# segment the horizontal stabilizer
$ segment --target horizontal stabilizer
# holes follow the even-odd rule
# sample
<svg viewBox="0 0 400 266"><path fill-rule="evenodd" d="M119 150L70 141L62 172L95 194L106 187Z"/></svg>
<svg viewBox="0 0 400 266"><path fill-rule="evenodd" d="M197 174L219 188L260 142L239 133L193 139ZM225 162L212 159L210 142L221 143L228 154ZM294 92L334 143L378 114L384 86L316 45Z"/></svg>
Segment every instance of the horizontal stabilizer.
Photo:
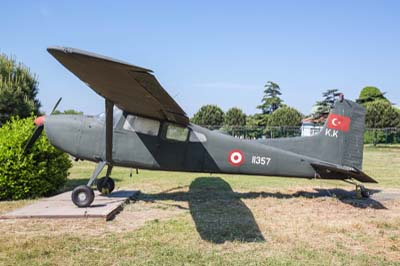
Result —
<svg viewBox="0 0 400 266"><path fill-rule="evenodd" d="M351 167L346 167L317 163L311 163L312 166L318 174L322 179L343 179L341 180L353 178L358 181L366 183L378 183L378 182L363 172L355 168Z"/></svg>

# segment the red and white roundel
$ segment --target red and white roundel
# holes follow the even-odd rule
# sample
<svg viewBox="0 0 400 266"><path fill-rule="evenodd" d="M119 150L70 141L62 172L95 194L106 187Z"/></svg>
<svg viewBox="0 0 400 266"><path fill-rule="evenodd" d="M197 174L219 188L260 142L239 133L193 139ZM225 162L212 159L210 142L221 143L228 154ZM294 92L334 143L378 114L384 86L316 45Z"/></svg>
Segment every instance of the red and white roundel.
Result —
<svg viewBox="0 0 400 266"><path fill-rule="evenodd" d="M228 156L228 162L233 166L239 166L244 163L245 159L243 152L240 150L231 150Z"/></svg>

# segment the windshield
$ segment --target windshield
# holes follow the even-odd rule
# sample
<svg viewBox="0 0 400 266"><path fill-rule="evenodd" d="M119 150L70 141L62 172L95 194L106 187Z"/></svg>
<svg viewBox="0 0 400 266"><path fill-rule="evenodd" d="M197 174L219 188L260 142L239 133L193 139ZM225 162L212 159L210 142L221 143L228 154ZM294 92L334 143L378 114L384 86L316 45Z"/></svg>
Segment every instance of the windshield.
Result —
<svg viewBox="0 0 400 266"><path fill-rule="evenodd" d="M115 127L118 122L119 121L121 117L123 112L118 107L114 106L113 111L113 127ZM96 117L100 122L105 123L105 114L104 112L99 114Z"/></svg>

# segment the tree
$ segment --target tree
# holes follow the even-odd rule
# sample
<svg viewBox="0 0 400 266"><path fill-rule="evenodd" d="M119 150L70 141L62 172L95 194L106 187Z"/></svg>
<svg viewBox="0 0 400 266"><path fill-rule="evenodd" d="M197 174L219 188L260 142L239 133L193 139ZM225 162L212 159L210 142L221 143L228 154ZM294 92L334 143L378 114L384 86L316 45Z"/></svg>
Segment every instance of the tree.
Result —
<svg viewBox="0 0 400 266"><path fill-rule="evenodd" d="M373 102L377 100L383 100L388 101L384 95L386 93L382 93L377 87L370 86L366 86L368 87L364 87L361 91L359 97L356 101L361 104L365 105L367 103Z"/></svg>
<svg viewBox="0 0 400 266"><path fill-rule="evenodd" d="M315 105L317 107L314 116L317 119L328 115L335 102L335 100L336 96L340 94L337 89L330 89L322 93L323 99L322 101L317 101Z"/></svg>
<svg viewBox="0 0 400 266"><path fill-rule="evenodd" d="M69 110L65 110L61 112L62 111L57 110L53 112L53 115L65 114L72 115L79 115L83 114L83 112L74 110L75 109L67 109Z"/></svg>
<svg viewBox="0 0 400 266"><path fill-rule="evenodd" d="M381 100L376 100L372 102L365 103L366 112L366 116L365 121L367 128L383 128L396 127L400 126L400 112L394 108L387 100L379 99Z"/></svg>
<svg viewBox="0 0 400 266"><path fill-rule="evenodd" d="M280 88L278 84L271 81L268 81L266 85L265 84L264 96L262 100L262 104L256 107L259 109L261 109L263 114L270 114L280 107L283 101L279 96L281 95Z"/></svg>
<svg viewBox="0 0 400 266"><path fill-rule="evenodd" d="M215 105L203 105L199 110L192 118L191 121L195 124L213 129L217 129L221 128L224 122L224 113L221 108Z"/></svg>
<svg viewBox="0 0 400 266"><path fill-rule="evenodd" d="M32 113L36 115L39 113L40 103L37 98L38 88L38 83L36 77L32 74L28 68L21 63L18 63L13 59L4 55L0 55L0 126L10 119L13 116L17 115L22 118L29 117Z"/></svg>
<svg viewBox="0 0 400 266"><path fill-rule="evenodd" d="M265 135L273 137L283 137L298 136L300 132L300 127L302 120L303 116L300 112L295 109L291 107L284 107L280 108L270 115L268 122L268 127L266 128Z"/></svg>
<svg viewBox="0 0 400 266"><path fill-rule="evenodd" d="M270 116L268 122L268 126L273 127L291 127L300 126L303 116L301 113L294 108L290 107L283 107L281 108L280 108L272 114Z"/></svg>
<svg viewBox="0 0 400 266"><path fill-rule="evenodd" d="M392 106L390 102L386 99L378 99L364 104L366 111L366 115L365 119L366 127L374 130L365 133L365 143L374 143L375 146L378 143L386 142L390 139L395 138L395 132L393 131L387 132L389 131L378 130L384 128L400 127L400 111Z"/></svg>
<svg viewBox="0 0 400 266"><path fill-rule="evenodd" d="M237 126L235 127L241 126L245 126L246 124L246 116L241 109L240 109L236 107L232 107L234 108L230 108L226 113L224 119L224 125L227 126Z"/></svg>
<svg viewBox="0 0 400 266"><path fill-rule="evenodd" d="M270 115L266 114L253 114L255 115L250 115L246 117L246 137L253 139L258 139L262 137L266 126L267 126Z"/></svg>
<svg viewBox="0 0 400 266"><path fill-rule="evenodd" d="M224 121L224 131L225 129L228 134L235 136L245 136L245 130L247 130L243 127L246 125L246 116L241 109L237 108L238 107L233 107L228 110L225 114Z"/></svg>

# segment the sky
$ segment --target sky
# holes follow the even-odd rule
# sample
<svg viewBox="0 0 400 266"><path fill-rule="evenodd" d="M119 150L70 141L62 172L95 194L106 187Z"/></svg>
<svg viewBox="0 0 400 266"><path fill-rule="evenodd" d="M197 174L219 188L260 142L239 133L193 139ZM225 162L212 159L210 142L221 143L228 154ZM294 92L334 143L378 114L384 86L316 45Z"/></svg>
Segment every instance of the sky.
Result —
<svg viewBox="0 0 400 266"><path fill-rule="evenodd" d="M322 92L328 89L339 89L349 99L356 99L363 87L369 85L379 87L393 103L400 104L400 1L361 0L343 1L232 1L78 1L14 1L1 1L1 17L0 52L12 56L26 65L37 75L39 82L39 92L38 97L42 104L42 111L49 112L59 97L63 97L59 110L74 109L89 114L97 114L104 110L104 100L60 64L46 51L47 47L55 45L78 48L108 56L153 70L159 82L187 113L191 117L203 104L216 104L226 111L231 107L238 107L248 114L257 114L266 81L273 81L279 84L284 102L308 115L316 101L321 99Z"/></svg>

